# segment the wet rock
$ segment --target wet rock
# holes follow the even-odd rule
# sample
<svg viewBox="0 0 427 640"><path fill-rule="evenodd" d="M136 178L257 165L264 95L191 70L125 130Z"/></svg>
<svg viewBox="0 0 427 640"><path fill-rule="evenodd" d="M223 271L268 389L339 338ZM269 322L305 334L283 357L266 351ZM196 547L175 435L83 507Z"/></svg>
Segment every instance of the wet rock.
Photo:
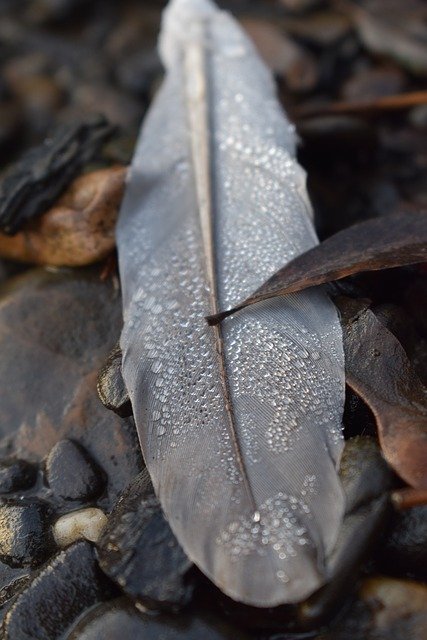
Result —
<svg viewBox="0 0 427 640"><path fill-rule="evenodd" d="M172 615L163 613L155 616L136 611L132 604L124 599L120 599L105 605L101 605L89 613L66 638L66 640L121 640L125 638L135 640L250 640L246 634L225 622L211 615L203 614L196 615L186 614Z"/></svg>
<svg viewBox="0 0 427 640"><path fill-rule="evenodd" d="M65 439L57 443L52 449L47 457L45 474L47 482L55 495L63 499L83 502L99 496L105 487L105 475L88 454L78 443Z"/></svg>
<svg viewBox="0 0 427 640"><path fill-rule="evenodd" d="M88 508L72 512L60 517L56 522L53 529L53 533L55 541L58 546L63 548L82 538L92 542L98 542L99 539L107 523L107 518L102 510L95 508Z"/></svg>
<svg viewBox="0 0 427 640"><path fill-rule="evenodd" d="M102 403L108 409L113 411L122 417L127 417L132 415L132 407L128 392L126 388L122 374L122 352L119 344L117 344L110 354L98 377L97 390Z"/></svg>
<svg viewBox="0 0 427 640"><path fill-rule="evenodd" d="M26 152L18 162L10 168L0 184L0 228L6 233L15 233L23 222L43 212L50 206L79 171L99 150L105 140L111 137L114 130L102 116L92 115L68 125L63 125L39 147L35 147Z"/></svg>
<svg viewBox="0 0 427 640"><path fill-rule="evenodd" d="M78 542L56 556L38 573L32 578L28 586L16 599L6 614L3 623L1 637L5 640L32 640L36 638L42 640L58 640L85 610L112 596L111 585L98 567L94 548L87 542Z"/></svg>
<svg viewBox="0 0 427 640"><path fill-rule="evenodd" d="M427 580L427 506L420 506L397 513L393 517L389 532L382 550L382 565L386 570L403 575L411 575L420 579Z"/></svg>
<svg viewBox="0 0 427 640"><path fill-rule="evenodd" d="M37 476L37 467L34 465L24 460L15 459L0 461L0 493L11 493L20 490L24 490L30 488L35 484Z"/></svg>
<svg viewBox="0 0 427 640"><path fill-rule="evenodd" d="M408 581L398 580L382 577L374 577L366 580L362 583L358 597L336 623L315 636L316 640L424 640L427 621L427 589L425 585Z"/></svg>
<svg viewBox="0 0 427 640"><path fill-rule="evenodd" d="M372 612L376 629L381 632L388 632L390 638L395 637L392 631L395 625L399 626L412 618L415 628L427 630L427 586L411 581L396 580L386 577L374 577L366 580L360 590L360 596L368 605ZM415 638L423 638L410 632L406 637Z"/></svg>
<svg viewBox="0 0 427 640"><path fill-rule="evenodd" d="M36 499L26 500L0 500L0 559L11 566L37 565L44 561L52 551L53 541L50 529L52 514L50 506L41 500Z"/></svg>
<svg viewBox="0 0 427 640"><path fill-rule="evenodd" d="M107 575L118 584L127 594L149 606L160 608L181 606L189 602L193 591L193 585L188 573L192 565L177 541L164 516L159 503L154 494L148 473L145 469L126 490L113 510L108 524L99 544L100 565Z"/></svg>
<svg viewBox="0 0 427 640"><path fill-rule="evenodd" d="M383 495L393 486L393 475L381 454L380 448L374 439L366 436L357 436L346 442L340 465L340 476L346 497L346 512L350 513L362 505Z"/></svg>
<svg viewBox="0 0 427 640"><path fill-rule="evenodd" d="M43 270L33 271L5 283L0 290L0 385L3 390L0 402L0 457L7 457L12 450L15 456L37 462L45 458L56 443L64 439L70 439L79 443L108 477L106 492L97 503L108 512L123 490L142 468L142 459L133 421L119 418L102 406L96 391L97 373L120 335L122 323L121 299L112 279L100 280L100 269L48 272Z"/></svg>

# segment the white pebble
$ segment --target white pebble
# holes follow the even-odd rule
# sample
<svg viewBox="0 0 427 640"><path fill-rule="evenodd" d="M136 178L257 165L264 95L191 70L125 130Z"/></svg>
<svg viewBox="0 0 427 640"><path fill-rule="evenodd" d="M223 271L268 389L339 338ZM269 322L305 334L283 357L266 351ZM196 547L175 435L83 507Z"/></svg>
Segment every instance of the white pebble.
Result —
<svg viewBox="0 0 427 640"><path fill-rule="evenodd" d="M102 510L95 508L86 508L66 514L58 519L53 528L54 537L56 544L60 547L65 547L78 540L83 538L92 542L97 542L101 535L107 523L107 517Z"/></svg>

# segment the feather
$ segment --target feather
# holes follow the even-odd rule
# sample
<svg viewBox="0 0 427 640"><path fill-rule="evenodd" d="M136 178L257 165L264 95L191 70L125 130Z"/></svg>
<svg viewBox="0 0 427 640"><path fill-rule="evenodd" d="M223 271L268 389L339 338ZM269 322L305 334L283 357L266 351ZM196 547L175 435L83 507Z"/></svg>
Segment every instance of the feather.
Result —
<svg viewBox="0 0 427 640"><path fill-rule="evenodd" d="M209 327L203 318L246 297L285 263L318 243L312 224L304 172L295 159L296 136L277 103L273 79L234 20L208 0L172 0L164 14L160 48L167 75L146 119L132 165L118 227L118 251L124 303L123 372L130 396L144 457L166 517L189 558L226 594L246 604L265 607L300 601L328 579L328 559L336 541L344 513L344 498L337 471L343 444L341 426L344 398L344 361L341 330L335 308L322 290L316 289L262 302L235 314L217 327Z"/></svg>

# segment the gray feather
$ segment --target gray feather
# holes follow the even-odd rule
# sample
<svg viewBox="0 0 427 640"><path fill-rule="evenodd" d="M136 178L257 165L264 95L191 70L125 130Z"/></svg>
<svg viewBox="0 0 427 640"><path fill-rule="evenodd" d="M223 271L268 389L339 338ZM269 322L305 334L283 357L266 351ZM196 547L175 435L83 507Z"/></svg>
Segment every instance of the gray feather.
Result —
<svg viewBox="0 0 427 640"><path fill-rule="evenodd" d="M344 498L336 470L342 450L341 423L344 399L344 361L341 331L336 310L323 291L317 289L254 305L227 319L219 329L209 328L203 317L245 298L286 262L317 243L305 186L305 174L295 159L295 133L278 105L272 78L243 33L228 14L218 11L209 0L173 0L165 12L160 49L168 73L145 122L134 158L118 227L118 249L124 300L123 371L132 402L143 453L157 493L172 529L188 555L224 592L240 602L264 607L303 600L328 578L328 558L336 541L344 510Z"/></svg>

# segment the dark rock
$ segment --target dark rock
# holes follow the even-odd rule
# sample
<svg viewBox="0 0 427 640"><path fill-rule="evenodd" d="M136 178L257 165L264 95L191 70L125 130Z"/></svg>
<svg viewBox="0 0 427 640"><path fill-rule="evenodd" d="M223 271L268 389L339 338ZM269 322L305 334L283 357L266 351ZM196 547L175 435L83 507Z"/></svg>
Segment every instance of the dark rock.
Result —
<svg viewBox="0 0 427 640"><path fill-rule="evenodd" d="M358 597L336 623L315 636L316 640L425 640L427 619L427 589L425 585L415 583L410 581L396 580L385 577L369 578L363 582L359 591Z"/></svg>
<svg viewBox="0 0 427 640"><path fill-rule="evenodd" d="M98 152L105 140L112 136L114 129L103 117L93 114L85 119L61 127L39 147L35 147L26 152L18 162L10 168L0 183L0 228L6 233L15 233L25 221L47 210L84 165Z"/></svg>
<svg viewBox="0 0 427 640"><path fill-rule="evenodd" d="M47 558L53 547L53 541L51 531L51 508L47 503L37 499L25 500L1 500L0 505L0 559L11 566L38 565Z"/></svg>
<svg viewBox="0 0 427 640"><path fill-rule="evenodd" d="M46 478L49 485L55 495L63 499L83 502L99 496L105 487L105 476L103 472L90 457L83 447L70 440L61 440L51 450L46 461Z"/></svg>
<svg viewBox="0 0 427 640"><path fill-rule="evenodd" d="M0 464L0 493L11 493L20 490L24 490L30 488L35 484L37 477L37 467L34 465L24 460L15 459L2 461Z"/></svg>
<svg viewBox="0 0 427 640"><path fill-rule="evenodd" d="M56 443L66 438L79 442L108 476L107 491L98 502L98 506L109 512L117 500L119 494L140 471L143 463L133 421L121 419L103 407L99 399L96 388L97 375L108 354L117 342L122 324L121 300L112 279L101 281L99 268L49 272L39 269L9 281L0 288L0 386L3 390L0 405L0 457L8 457L12 451L15 456L37 462L45 458Z"/></svg>
<svg viewBox="0 0 427 640"><path fill-rule="evenodd" d="M111 585L99 569L93 547L88 542L78 542L57 555L33 577L28 586L16 599L6 614L3 623L1 636L3 640L58 640L85 610L112 596Z"/></svg>
<svg viewBox="0 0 427 640"><path fill-rule="evenodd" d="M122 352L119 344L117 344L110 354L98 377L97 390L102 403L108 409L113 411L122 417L128 417L132 415L132 408L129 396L122 375Z"/></svg>
<svg viewBox="0 0 427 640"><path fill-rule="evenodd" d="M188 614L172 615L163 613L155 616L138 612L131 603L122 598L106 605L100 605L86 616L66 638L66 640L197 640L249 640L247 635L228 624L210 615L204 614L194 615Z"/></svg>
<svg viewBox="0 0 427 640"><path fill-rule="evenodd" d="M346 512L350 513L359 507L385 494L393 485L393 474L381 454L379 446L373 438L364 436L356 436L346 442L340 465L340 476L346 496Z"/></svg>
<svg viewBox="0 0 427 640"><path fill-rule="evenodd" d="M405 575L411 575L420 579L427 580L427 506L420 506L395 514L392 521L391 526L382 551L382 566L388 571Z"/></svg>
<svg viewBox="0 0 427 640"><path fill-rule="evenodd" d="M127 594L149 606L160 608L181 606L188 603L193 591L193 584L189 578L188 573L192 565L177 541L164 516L159 503L154 493L148 473L145 469L125 491L113 511L99 544L100 564L107 575L118 584Z"/></svg>

